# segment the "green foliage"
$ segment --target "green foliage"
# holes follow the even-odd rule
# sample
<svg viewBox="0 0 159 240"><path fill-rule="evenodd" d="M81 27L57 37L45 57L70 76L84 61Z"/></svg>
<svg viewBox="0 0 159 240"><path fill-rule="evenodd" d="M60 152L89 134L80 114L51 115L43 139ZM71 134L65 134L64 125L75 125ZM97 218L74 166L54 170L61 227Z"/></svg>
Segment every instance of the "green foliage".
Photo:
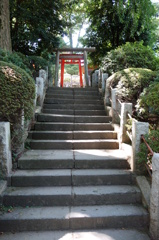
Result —
<svg viewBox="0 0 159 240"><path fill-rule="evenodd" d="M88 2L87 13L89 20L90 25L83 40L83 44L88 47L92 46L96 47L97 51L95 53L91 53L90 55L93 62L99 64L101 61L101 57L105 56L107 52L127 42L132 42L139 41L143 40L145 46L152 42L152 37L154 37L152 33L156 27L152 21L152 17L155 13L155 10L150 0L142 0L134 1L130 0L126 1L120 0L112 0L108 1L104 0L93 0Z"/></svg>
<svg viewBox="0 0 159 240"><path fill-rule="evenodd" d="M149 134L144 135L144 137L146 141L151 148L153 152L157 152L158 154L159 150L159 130L151 130L149 133ZM140 167L144 165L146 162L150 167L152 162L152 157L149 155L147 154L149 153L147 148L144 142L143 141L140 145L140 150L138 154L138 166Z"/></svg>
<svg viewBox="0 0 159 240"><path fill-rule="evenodd" d="M68 74L73 75L78 75L79 69L78 65L65 65L65 69Z"/></svg>
<svg viewBox="0 0 159 240"><path fill-rule="evenodd" d="M143 46L143 42L137 42L133 43L127 42L127 43L115 49L110 51L102 60L101 64L101 68L110 75L118 71L128 68L145 68L153 70L153 71L159 68L159 58L156 57L154 53L150 47Z"/></svg>
<svg viewBox="0 0 159 240"><path fill-rule="evenodd" d="M112 76L107 79L108 88L112 87L117 89L117 93L118 97L121 101L134 103L133 104L133 115L139 119L146 120L150 113L150 107L153 107L153 102L149 101L150 98L151 99L153 99L153 97L151 98L151 92L149 86L154 82L155 82L156 78L158 75L158 73L148 69L136 68L129 68L118 72L112 75ZM152 103L152 105L148 105L148 107L142 103L139 101L146 88L148 88L149 95L149 100L146 96L147 101L147 105ZM155 87L151 89L157 92L154 93L158 95L158 91Z"/></svg>
<svg viewBox="0 0 159 240"><path fill-rule="evenodd" d="M41 69L46 69L46 67L49 67L49 71L51 67L50 65L51 65L50 61L43 58L39 56L25 56L24 54L17 52L12 52L12 53L5 50L0 49L0 61L2 61L6 62L11 63L21 68L27 72L30 76L36 76L36 72L37 72Z"/></svg>
<svg viewBox="0 0 159 240"><path fill-rule="evenodd" d="M0 47L0 61L2 61L6 62L11 63L21 68L27 72L27 73L31 75L31 72L29 68L30 66L29 60L26 56L21 53L12 52L12 53L5 50L2 50Z"/></svg>
<svg viewBox="0 0 159 240"><path fill-rule="evenodd" d="M152 117L153 116L159 116L159 83L155 82L145 89L144 90L140 97L137 101L137 103L136 107L138 115L137 116L141 118L147 119Z"/></svg>
<svg viewBox="0 0 159 240"><path fill-rule="evenodd" d="M11 25L12 44L13 50L18 51L16 52L21 52L26 55L41 55L41 51L42 52L47 49L48 52L52 52L53 48L58 47L59 43L59 35L63 35L65 23L62 17L62 11L64 10L65 4L60 0L49 1L47 0L38 0L30 1L32 0L23 1L11 0L10 3Z"/></svg>
<svg viewBox="0 0 159 240"><path fill-rule="evenodd" d="M1 60L0 65L0 97L1 95L0 102L0 117L1 119L9 121L14 124L21 113L22 108L24 111L24 115L25 119L28 119L32 117L33 111L33 103L35 96L35 85L33 80L32 77L23 70L20 68L10 63L2 62Z"/></svg>

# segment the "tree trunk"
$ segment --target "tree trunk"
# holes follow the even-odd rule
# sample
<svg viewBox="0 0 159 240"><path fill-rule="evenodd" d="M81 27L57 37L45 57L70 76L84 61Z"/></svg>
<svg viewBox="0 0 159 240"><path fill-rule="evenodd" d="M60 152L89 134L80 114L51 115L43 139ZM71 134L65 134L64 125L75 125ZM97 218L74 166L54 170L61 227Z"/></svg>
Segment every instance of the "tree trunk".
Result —
<svg viewBox="0 0 159 240"><path fill-rule="evenodd" d="M9 0L0 0L0 47L3 49L7 50L11 52L12 50L11 42L10 25L10 13L9 4Z"/></svg>

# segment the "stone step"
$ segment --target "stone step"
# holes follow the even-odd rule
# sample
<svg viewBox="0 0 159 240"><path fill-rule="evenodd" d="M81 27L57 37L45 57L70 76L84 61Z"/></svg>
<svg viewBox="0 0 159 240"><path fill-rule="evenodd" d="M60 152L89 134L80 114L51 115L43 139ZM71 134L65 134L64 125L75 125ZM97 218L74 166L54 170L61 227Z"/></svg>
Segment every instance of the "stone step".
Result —
<svg viewBox="0 0 159 240"><path fill-rule="evenodd" d="M73 124L75 123L58 122L46 122L48 123L42 122L36 122L34 126L34 130L41 131L92 131L109 130L113 130L113 126L109 123L79 123Z"/></svg>
<svg viewBox="0 0 159 240"><path fill-rule="evenodd" d="M68 169L58 169L52 170L48 169L50 170L18 170L11 175L11 186L16 187L28 187L33 186L31 187L56 186L74 186L107 185L129 185L134 183L134 178L132 174L127 170L111 169L98 169L98 171L95 169L79 169L81 170L73 169L74 170Z"/></svg>
<svg viewBox="0 0 159 240"><path fill-rule="evenodd" d="M127 157L122 150L103 150L97 149L99 150L29 150L24 153L20 158L18 162L18 167L21 169L73 169L71 168L80 169L116 169L129 169L129 165L127 159Z"/></svg>
<svg viewBox="0 0 159 240"><path fill-rule="evenodd" d="M71 115L66 115L50 114L46 114L42 113L37 115L37 121L42 122L66 122L83 123L108 123L112 121L112 117L108 116L83 116L75 115L77 116Z"/></svg>
<svg viewBox="0 0 159 240"><path fill-rule="evenodd" d="M143 231L131 229L106 229L108 230L101 229L97 229L99 230L92 229L94 230L76 231L41 231L37 232L29 231L22 233L24 232L11 232L3 233L1 236L1 240L20 240L24 239L31 240L52 240L50 239L57 240L78 240L76 239L83 240L90 240L88 239L95 240L135 240L133 239L140 240L150 240L149 236L145 233Z"/></svg>
<svg viewBox="0 0 159 240"><path fill-rule="evenodd" d="M63 230L92 229L102 228L106 229L111 228L122 228L127 229L134 228L139 229L148 227L149 218L146 210L141 207L128 204L129 205L109 205L105 206L101 205L100 206L96 205L96 207L92 206L77 206L71 207L67 206L63 207L42 207L20 208L14 208L11 213L5 213L2 215L0 215L0 232L13 231L36 231L59 230Z"/></svg>
<svg viewBox="0 0 159 240"><path fill-rule="evenodd" d="M24 188L16 187L18 188L13 187L9 187L4 194L3 199L3 205L8 206L20 206L24 207L29 206L29 207L36 206L76 206L97 205L132 204L141 203L141 192L137 187L133 186L122 185L122 186L84 186L73 187L69 186L61 187L22 187Z"/></svg>
<svg viewBox="0 0 159 240"><path fill-rule="evenodd" d="M76 139L74 140L81 139L117 139L117 133L114 131L30 131L28 137L28 138L38 140L56 140L54 139L63 140L71 140Z"/></svg>
<svg viewBox="0 0 159 240"><path fill-rule="evenodd" d="M43 107L43 109L62 109L77 110L104 110L104 105L100 104L95 104L97 105L91 104L44 104Z"/></svg>
<svg viewBox="0 0 159 240"><path fill-rule="evenodd" d="M62 93L64 94L50 93L46 93L46 98L59 99L69 99L67 98L72 99L77 99L75 100L79 99L92 100L101 100L101 96L99 95L89 95L83 94L85 95L79 94L66 94Z"/></svg>
<svg viewBox="0 0 159 240"><path fill-rule="evenodd" d="M119 148L119 144L118 140L112 139L86 139L84 140L32 140L28 141L31 148L32 149L72 149L117 149Z"/></svg>
<svg viewBox="0 0 159 240"><path fill-rule="evenodd" d="M104 116L106 115L106 111L104 110L77 110L65 109L67 110L63 109L43 109L43 111L42 109L43 113L53 114L68 115L78 115L95 116L93 115L98 116Z"/></svg>
<svg viewBox="0 0 159 240"><path fill-rule="evenodd" d="M92 99L91 100L85 99L68 99L70 98L64 99L57 99L49 98L45 98L44 103L45 104L82 104L86 105L88 104L99 105L103 105L103 101L102 100Z"/></svg>

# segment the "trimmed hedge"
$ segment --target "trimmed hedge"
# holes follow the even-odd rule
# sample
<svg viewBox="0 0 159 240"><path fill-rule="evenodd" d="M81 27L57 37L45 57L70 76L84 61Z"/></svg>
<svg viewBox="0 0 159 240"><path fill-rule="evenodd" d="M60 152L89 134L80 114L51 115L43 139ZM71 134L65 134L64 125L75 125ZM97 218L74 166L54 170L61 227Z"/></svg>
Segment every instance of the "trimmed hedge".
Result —
<svg viewBox="0 0 159 240"><path fill-rule="evenodd" d="M154 71L159 69L159 58L156 57L155 54L151 48L143 45L143 42L137 42L133 43L127 42L127 43L121 46L120 46L114 50L112 50L103 58L101 66L102 70L110 75L111 75L116 72L120 71L127 68L145 68L150 69Z"/></svg>
<svg viewBox="0 0 159 240"><path fill-rule="evenodd" d="M133 68L129 68L118 72L112 75L112 76L107 79L107 82L108 88L112 87L117 89L117 94L119 99L124 102L129 102L133 103L134 114L138 119L147 120L148 116L153 112L153 113L158 115L159 113L159 97L158 99L159 93L159 83L155 80L158 80L158 72L150 70L151 69Z"/></svg>
<svg viewBox="0 0 159 240"><path fill-rule="evenodd" d="M11 122L11 123L15 121L16 117L18 117L21 110L22 108L24 111L24 115L25 119L28 119L32 117L33 111L33 102L35 98L35 84L33 78L25 71L19 67L16 66L11 63L0 61L0 107L1 105L0 112L0 116L1 120L6 120Z"/></svg>

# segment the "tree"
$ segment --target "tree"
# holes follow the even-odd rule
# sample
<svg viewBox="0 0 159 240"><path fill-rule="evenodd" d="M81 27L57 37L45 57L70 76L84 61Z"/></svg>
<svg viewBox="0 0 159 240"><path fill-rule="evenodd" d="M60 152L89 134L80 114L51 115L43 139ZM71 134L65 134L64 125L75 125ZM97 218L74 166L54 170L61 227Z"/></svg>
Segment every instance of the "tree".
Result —
<svg viewBox="0 0 159 240"><path fill-rule="evenodd" d="M69 39L69 44L72 49L73 45L73 35L76 31L78 36L76 47L78 47L79 43L79 41L81 30L86 20L85 6L87 1L81 0L76 1L76 0L75 1L71 1L65 4L65 10L62 15L63 15L63 17L67 23L67 25L65 29L67 35Z"/></svg>
<svg viewBox="0 0 159 240"><path fill-rule="evenodd" d="M28 55L34 54L39 55L44 51L51 52L53 48L58 47L59 43L59 37L63 34L65 23L62 19L61 12L63 11L64 5L61 0L49 0L51 1L46 0L40 1L42 0L33 0L35 1L30 0L24 1L26 0L10 0L11 12L11 25L12 41L13 49Z"/></svg>
<svg viewBox="0 0 159 240"><path fill-rule="evenodd" d="M153 27L151 19L154 13L155 15L155 10L150 0L137 0L139 1L131 0L93 0L89 2L87 8L87 15L89 19L90 24L83 42L84 46L92 46L96 47L97 51L95 53L91 53L91 56L95 63L100 63L100 57L105 55L109 51L127 42L143 41L145 45L149 44L151 39L151 34Z"/></svg>
<svg viewBox="0 0 159 240"><path fill-rule="evenodd" d="M12 51L11 43L10 28L10 17L9 4L9 0L1 0L0 3L0 48L10 51Z"/></svg>

